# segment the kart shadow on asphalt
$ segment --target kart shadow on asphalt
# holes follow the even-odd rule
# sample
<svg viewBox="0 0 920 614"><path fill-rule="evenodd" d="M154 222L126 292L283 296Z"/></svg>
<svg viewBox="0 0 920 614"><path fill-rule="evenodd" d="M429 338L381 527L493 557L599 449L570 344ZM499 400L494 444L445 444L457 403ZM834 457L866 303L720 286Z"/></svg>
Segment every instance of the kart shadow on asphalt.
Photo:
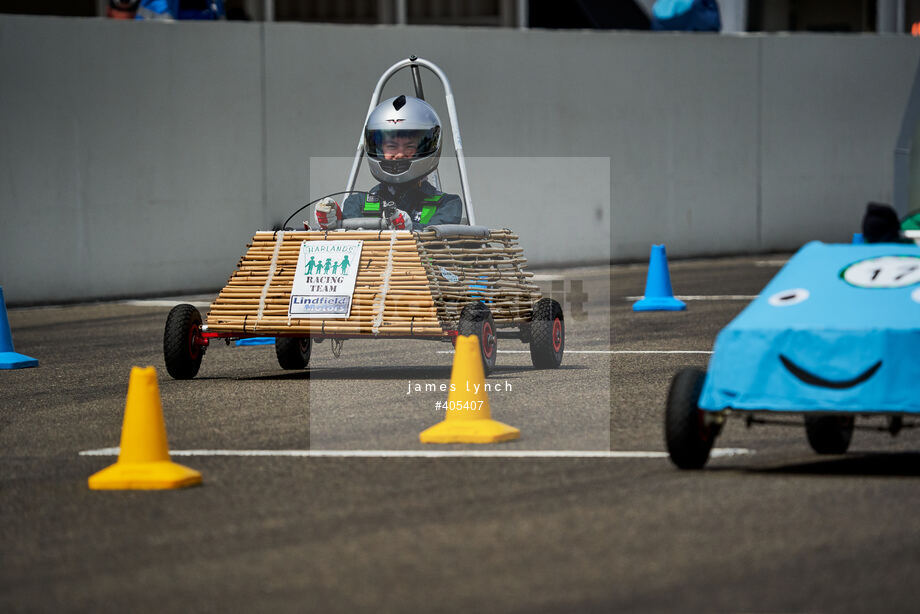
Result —
<svg viewBox="0 0 920 614"><path fill-rule="evenodd" d="M449 380L452 368L449 364L442 366L350 367L335 368L329 367L309 368L303 371L290 371L264 375L256 375L249 377L237 377L233 379L260 381L291 380L421 380L442 379ZM533 366L496 366L486 379L505 378L519 373L534 372ZM577 370L588 369L588 367L573 365L562 365L557 370Z"/></svg>
<svg viewBox="0 0 920 614"><path fill-rule="evenodd" d="M813 461L759 468L755 467L714 467L707 470L740 471L748 473L770 475L838 476L920 477L920 452L874 452L872 453L851 453L844 456L817 459Z"/></svg>

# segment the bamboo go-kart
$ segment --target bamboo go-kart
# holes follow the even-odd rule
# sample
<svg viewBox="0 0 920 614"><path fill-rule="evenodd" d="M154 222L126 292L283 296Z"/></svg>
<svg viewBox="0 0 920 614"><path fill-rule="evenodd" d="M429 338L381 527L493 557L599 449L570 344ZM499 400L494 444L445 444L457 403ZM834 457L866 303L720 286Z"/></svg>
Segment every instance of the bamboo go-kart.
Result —
<svg viewBox="0 0 920 614"><path fill-rule="evenodd" d="M214 339L234 340L272 335L278 362L283 369L303 369L309 364L312 345L329 339L337 352L345 339L406 338L455 342L457 335L477 334L486 373L495 366L499 338L517 339L529 345L532 362L536 368L557 368L561 363L566 342L563 310L557 301L543 297L525 267L526 261L516 235L510 230L476 226L450 82L435 64L413 56L393 65L381 76L371 98L368 114L377 106L385 83L398 71L410 67L417 96L424 98L419 67L432 71L443 84L454 141L467 225L442 225L409 232L388 229L385 217L343 219L344 228L336 231L295 231L286 226L296 214L317 201L310 202L289 217L282 230L256 232L237 268L208 311L205 320L193 305L179 304L170 311L164 333L164 354L167 370L174 379L194 378L209 344ZM317 242L358 241L361 246L349 316L331 318L292 316L292 292L302 245ZM363 129L345 192L352 194L363 152ZM439 183L436 173L428 179Z"/></svg>

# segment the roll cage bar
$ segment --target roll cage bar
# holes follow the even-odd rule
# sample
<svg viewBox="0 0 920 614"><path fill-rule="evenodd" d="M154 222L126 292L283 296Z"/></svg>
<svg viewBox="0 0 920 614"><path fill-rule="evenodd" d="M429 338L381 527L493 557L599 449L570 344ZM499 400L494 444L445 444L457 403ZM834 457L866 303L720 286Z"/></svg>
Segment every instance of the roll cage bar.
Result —
<svg viewBox="0 0 920 614"><path fill-rule="evenodd" d="M457 114L451 87L445 74L438 66L431 62L412 55L407 59L398 62L386 70L380 78L373 92L365 121L361 128L353 164L349 175L346 191L352 191L356 181L365 147L364 134L364 128L370 115L379 103L382 90L389 80L398 72L406 68L411 68L417 98L424 99L419 67L424 67L436 75L439 79L444 89L446 102L461 183L461 199L470 225L475 225L475 221Z"/></svg>

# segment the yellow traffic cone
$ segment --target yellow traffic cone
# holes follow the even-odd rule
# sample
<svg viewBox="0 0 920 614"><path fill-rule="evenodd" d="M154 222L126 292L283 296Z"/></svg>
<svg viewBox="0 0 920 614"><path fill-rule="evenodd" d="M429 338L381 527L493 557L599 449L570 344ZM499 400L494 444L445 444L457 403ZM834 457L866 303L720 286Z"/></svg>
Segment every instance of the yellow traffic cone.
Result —
<svg viewBox="0 0 920 614"><path fill-rule="evenodd" d="M171 462L155 368L151 366L144 368L134 366L131 371L122 431L120 453L116 463L91 476L88 481L90 489L138 489L145 490L181 488L201 483L202 477L200 473L187 467Z"/></svg>
<svg viewBox="0 0 920 614"><path fill-rule="evenodd" d="M421 432L419 437L422 443L497 443L516 439L520 437L520 430L492 419L487 393L485 391L485 379L479 347L479 339L474 335L457 337L455 354L452 368L451 383L445 420Z"/></svg>

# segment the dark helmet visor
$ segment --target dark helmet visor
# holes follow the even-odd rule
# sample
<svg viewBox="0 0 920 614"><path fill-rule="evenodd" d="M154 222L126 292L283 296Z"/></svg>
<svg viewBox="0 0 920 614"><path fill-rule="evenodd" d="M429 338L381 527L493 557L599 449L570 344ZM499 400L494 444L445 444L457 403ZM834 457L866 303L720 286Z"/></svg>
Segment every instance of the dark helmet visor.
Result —
<svg viewBox="0 0 920 614"><path fill-rule="evenodd" d="M440 127L436 126L426 130L370 129L365 129L365 144L367 156L377 159L384 159L402 152L402 157L411 159L428 157L437 151L439 143Z"/></svg>

